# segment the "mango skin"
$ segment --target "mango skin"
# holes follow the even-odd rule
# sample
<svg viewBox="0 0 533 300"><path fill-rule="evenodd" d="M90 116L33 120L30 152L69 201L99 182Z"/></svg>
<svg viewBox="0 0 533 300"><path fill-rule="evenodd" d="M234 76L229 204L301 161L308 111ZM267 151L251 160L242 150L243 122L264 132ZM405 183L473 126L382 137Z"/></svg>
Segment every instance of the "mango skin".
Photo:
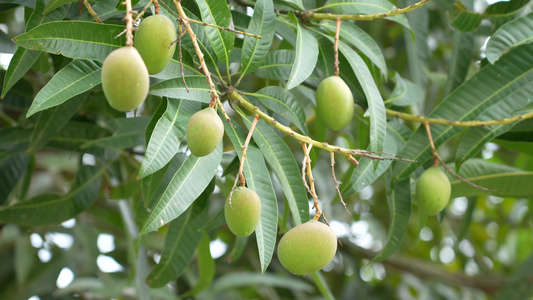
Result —
<svg viewBox="0 0 533 300"><path fill-rule="evenodd" d="M451 185L449 179L442 170L437 167L431 167L423 172L421 176L418 179L416 189L417 196L421 209L429 216L435 215L442 211L449 201L451 190Z"/></svg>
<svg viewBox="0 0 533 300"><path fill-rule="evenodd" d="M146 67L141 57L136 49L132 47L122 47L111 52L106 58L103 64L101 74L103 92L111 107L117 110L125 112L135 109L143 103L148 93L149 87L149 75Z"/></svg>
<svg viewBox="0 0 533 300"><path fill-rule="evenodd" d="M218 146L222 139L224 134L224 126L220 118L214 108L208 107L199 111L192 115L188 122L186 130L186 135L189 148L192 154L198 157L206 156L212 152Z"/></svg>
<svg viewBox="0 0 533 300"><path fill-rule="evenodd" d="M317 113L328 127L333 130L341 130L348 126L352 119L354 112L354 101L353 96L349 88L343 80L338 76L332 76L323 80L319 85L316 92Z"/></svg>
<svg viewBox="0 0 533 300"><path fill-rule="evenodd" d="M149 74L157 74L166 68L174 54L176 46L176 42L171 46L169 45L177 39L176 29L170 18L160 14L158 15L153 15L146 18L142 21L135 32L134 45L137 49L142 57L148 69Z"/></svg>
<svg viewBox="0 0 533 300"><path fill-rule="evenodd" d="M224 211L226 222L232 233L240 237L246 237L252 234L259 223L261 214L261 204L259 196L252 190L245 187L239 187L234 190L231 201L231 207L229 204L229 197L226 201Z"/></svg>
<svg viewBox="0 0 533 300"><path fill-rule="evenodd" d="M337 248L337 237L331 228L327 225L316 220L312 220L297 226L288 231L281 239L279 243L277 252L279 261L286 269L295 274L302 275L312 273L325 267L334 258Z"/></svg>

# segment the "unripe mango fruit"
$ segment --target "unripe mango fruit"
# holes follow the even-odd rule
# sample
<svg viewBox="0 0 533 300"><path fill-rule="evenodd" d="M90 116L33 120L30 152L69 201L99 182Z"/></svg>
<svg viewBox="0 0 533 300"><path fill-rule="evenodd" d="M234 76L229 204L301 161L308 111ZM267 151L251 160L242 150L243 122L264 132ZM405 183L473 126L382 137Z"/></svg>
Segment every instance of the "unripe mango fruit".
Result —
<svg viewBox="0 0 533 300"><path fill-rule="evenodd" d="M136 49L132 47L122 47L111 52L106 58L103 64L101 74L103 92L111 107L124 112L132 110L140 106L147 96L149 88L149 75L146 67L141 57Z"/></svg>
<svg viewBox="0 0 533 300"><path fill-rule="evenodd" d="M329 226L316 220L312 220L297 226L288 231L281 239L278 245L278 258L280 262L286 269L295 274L302 275L312 273L325 267L334 258L337 248L337 239L335 234Z"/></svg>
<svg viewBox="0 0 533 300"><path fill-rule="evenodd" d="M319 85L316 92L317 114L331 130L340 130L348 126L352 119L354 112L354 103L353 96L349 88L343 80L338 76L332 76L323 80Z"/></svg>
<svg viewBox="0 0 533 300"><path fill-rule="evenodd" d="M230 206L229 201L229 196L226 201L224 211L226 222L231 232L240 237L247 237L255 230L260 220L261 210L261 204L259 196L252 190L245 187L238 187L233 192Z"/></svg>
<svg viewBox="0 0 533 300"><path fill-rule="evenodd" d="M149 74L156 74L162 71L169 63L174 54L176 46L175 43L171 45L177 38L176 28L170 19L163 15L159 14L147 17L139 25L135 33L134 45L138 50L144 61L148 69Z"/></svg>
<svg viewBox="0 0 533 300"><path fill-rule="evenodd" d="M198 157L201 157L210 154L219 144L223 138L224 128L222 121L213 107L208 107L199 111L192 115L188 122L186 130L186 135L189 148L192 154Z"/></svg>
<svg viewBox="0 0 533 300"><path fill-rule="evenodd" d="M426 214L431 216L437 214L445 208L449 200L451 192L451 185L449 179L442 170L437 167L431 167L423 172L421 176L418 179L416 189L417 197L421 208Z"/></svg>

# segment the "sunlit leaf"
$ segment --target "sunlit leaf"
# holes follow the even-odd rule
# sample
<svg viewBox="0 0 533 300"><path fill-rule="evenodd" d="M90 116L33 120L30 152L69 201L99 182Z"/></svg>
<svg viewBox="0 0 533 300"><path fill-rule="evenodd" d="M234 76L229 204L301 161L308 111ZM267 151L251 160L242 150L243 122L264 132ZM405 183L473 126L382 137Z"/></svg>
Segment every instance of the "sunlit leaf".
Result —
<svg viewBox="0 0 533 300"><path fill-rule="evenodd" d="M287 83L286 90L289 90L299 85L309 77L313 71L317 62L318 52L318 45L316 39L311 32L304 28L298 21L296 17L293 17L297 25L297 36L295 48L295 57L290 75Z"/></svg>
<svg viewBox="0 0 533 300"><path fill-rule="evenodd" d="M227 4L225 1L211 0L196 0L201 13L203 22L217 25L221 27L229 27L232 20L231 17L231 13ZM209 40L219 60L228 65L234 45L235 33L233 32L227 31L210 26L204 26L204 29Z"/></svg>

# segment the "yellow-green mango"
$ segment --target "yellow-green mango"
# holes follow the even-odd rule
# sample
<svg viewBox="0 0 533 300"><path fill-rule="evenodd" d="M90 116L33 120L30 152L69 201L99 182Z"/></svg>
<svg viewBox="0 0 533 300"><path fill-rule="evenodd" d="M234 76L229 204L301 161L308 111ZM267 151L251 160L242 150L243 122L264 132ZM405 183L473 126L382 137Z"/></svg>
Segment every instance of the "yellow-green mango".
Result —
<svg viewBox="0 0 533 300"><path fill-rule="evenodd" d="M449 201L451 190L451 185L449 179L441 169L437 167L431 167L423 172L421 176L418 178L416 188L416 193L419 204L421 208L426 214L431 216L437 214L443 210Z"/></svg>
<svg viewBox="0 0 533 300"><path fill-rule="evenodd" d="M187 143L192 154L198 157L206 156L207 155L214 151L221 141L224 133L224 126L220 118L213 107L208 107L199 111L192 115L188 122L186 130Z"/></svg>
<svg viewBox="0 0 533 300"><path fill-rule="evenodd" d="M317 114L331 130L340 130L348 126L352 119L354 112L354 103L353 96L349 88L343 80L338 76L332 76L323 80L319 85L316 92Z"/></svg>
<svg viewBox="0 0 533 300"><path fill-rule="evenodd" d="M244 187L238 187L233 191L231 202L231 207L229 204L229 196L226 201L224 211L226 222L231 232L240 237L247 237L255 230L260 220L261 210L261 204L259 196L251 189Z"/></svg>
<svg viewBox="0 0 533 300"><path fill-rule="evenodd" d="M138 50L144 61L148 69L149 74L157 74L166 68L174 54L176 46L176 43L172 44L177 38L176 28L170 19L163 15L159 14L150 16L142 20L135 33L134 45Z"/></svg>

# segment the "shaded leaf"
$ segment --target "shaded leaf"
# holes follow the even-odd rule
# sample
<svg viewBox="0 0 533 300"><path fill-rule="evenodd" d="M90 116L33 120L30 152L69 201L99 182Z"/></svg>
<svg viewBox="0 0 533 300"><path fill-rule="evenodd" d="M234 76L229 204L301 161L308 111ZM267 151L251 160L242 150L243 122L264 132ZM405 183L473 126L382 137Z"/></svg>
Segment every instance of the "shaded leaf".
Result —
<svg viewBox="0 0 533 300"><path fill-rule="evenodd" d="M19 152L1 159L0 162L0 205L5 203L12 190L13 190L24 173L30 157L26 157L23 152Z"/></svg>
<svg viewBox="0 0 533 300"><path fill-rule="evenodd" d="M156 202L141 232L143 234L156 230L165 224L178 217L182 214L201 193L213 178L220 163L222 155L222 142L212 153L206 156L199 158L191 154L180 167L161 196Z"/></svg>
<svg viewBox="0 0 533 300"><path fill-rule="evenodd" d="M488 60L493 63L512 48L524 44L533 42L533 13L529 13L528 15L522 17L506 23L495 32L490 39L487 45L486 55Z"/></svg>
<svg viewBox="0 0 533 300"><path fill-rule="evenodd" d="M193 288L183 295L183 297L193 296L203 291L210 286L215 276L215 261L211 255L210 248L210 239L208 234L204 233L200 241L199 245L197 249L197 256L199 272L199 277L196 284Z"/></svg>
<svg viewBox="0 0 533 300"><path fill-rule="evenodd" d="M38 226L43 225L56 224L74 217L86 209L96 200L100 187L100 178L106 167L100 167L82 165L76 174L76 177L72 186L68 193L64 196L48 194L42 194L17 204L0 208L0 222L31 226Z"/></svg>
<svg viewBox="0 0 533 300"><path fill-rule="evenodd" d="M466 32L475 30L480 24L483 18L483 15L468 10L461 2L455 2L452 9L447 16L449 22L456 28L462 31Z"/></svg>
<svg viewBox="0 0 533 300"><path fill-rule="evenodd" d="M211 96L209 84L206 81L205 77L201 76L186 76L185 79L189 92L185 87L182 77L171 79L155 84L150 87L149 94L153 95L178 99L182 99L207 103L211 102Z"/></svg>
<svg viewBox="0 0 533 300"><path fill-rule="evenodd" d="M423 101L424 95L424 91L418 86L408 80L401 77L399 73L395 73L396 84L390 96L384 103L388 104L392 104L396 106L408 106Z"/></svg>
<svg viewBox="0 0 533 300"><path fill-rule="evenodd" d="M276 50L268 53L263 64L257 68L254 73L256 75L264 78L282 80L287 80L290 76L293 64L295 57L295 50Z"/></svg>
<svg viewBox="0 0 533 300"><path fill-rule="evenodd" d="M334 13L339 14L367 14L386 13L395 9L392 3L386 0L356 0L358 1L350 0L333 0L322 6L322 10L326 8L331 9ZM386 19L397 22L407 28L410 28L405 15L398 15L391 17L386 17Z"/></svg>
<svg viewBox="0 0 533 300"><path fill-rule="evenodd" d="M116 148L123 149L145 144L145 136L144 134L147 126L150 121L150 117L138 117L134 118L121 118L115 119L116 121L117 129L112 136L105 137L88 142L83 144L82 148L87 148L93 146Z"/></svg>

